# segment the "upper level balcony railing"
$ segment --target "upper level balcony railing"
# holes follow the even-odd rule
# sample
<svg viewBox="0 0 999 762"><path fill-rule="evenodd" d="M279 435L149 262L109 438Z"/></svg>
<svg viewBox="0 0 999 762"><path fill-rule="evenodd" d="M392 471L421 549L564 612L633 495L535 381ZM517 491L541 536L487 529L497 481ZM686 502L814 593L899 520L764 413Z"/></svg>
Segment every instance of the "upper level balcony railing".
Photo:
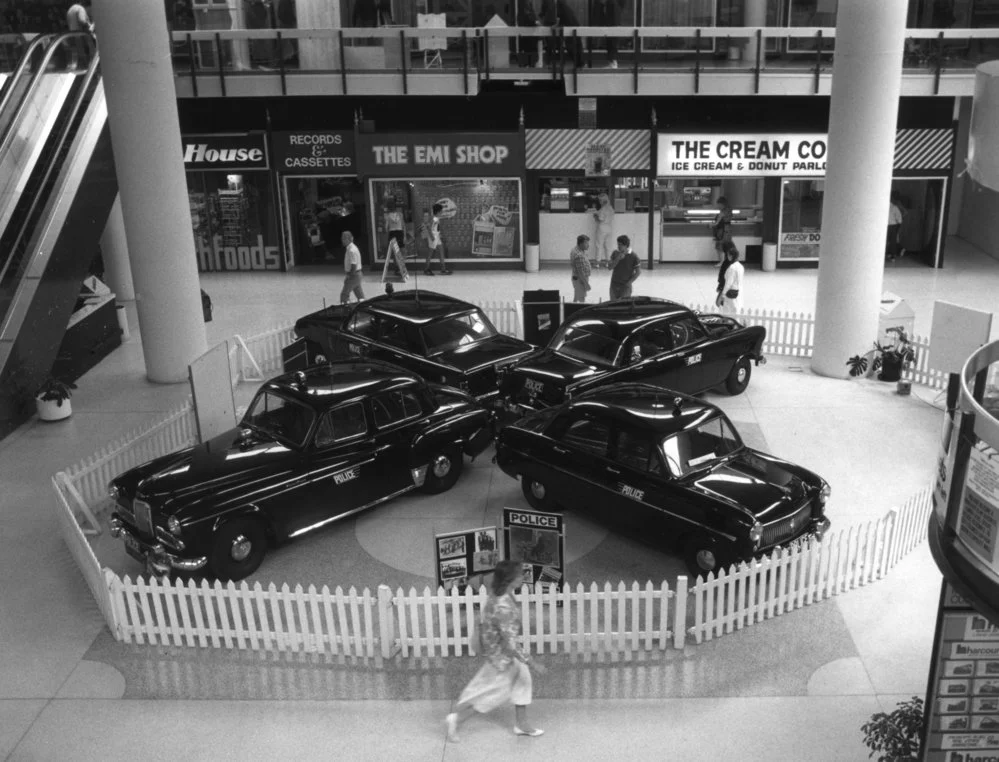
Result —
<svg viewBox="0 0 999 762"><path fill-rule="evenodd" d="M718 92L717 77L743 83L726 93L827 93L835 48L834 27L592 27L542 27L277 29L173 32L172 41L179 96L330 94L333 80L333 93L370 94L446 92L470 94L486 80L562 80L568 93L613 92L617 94L674 94ZM971 95L975 65L999 56L999 29L909 29L906 33L903 77L920 81L902 94L939 95ZM264 84L257 75L270 74L274 83ZM317 75L326 83L318 89Z"/></svg>

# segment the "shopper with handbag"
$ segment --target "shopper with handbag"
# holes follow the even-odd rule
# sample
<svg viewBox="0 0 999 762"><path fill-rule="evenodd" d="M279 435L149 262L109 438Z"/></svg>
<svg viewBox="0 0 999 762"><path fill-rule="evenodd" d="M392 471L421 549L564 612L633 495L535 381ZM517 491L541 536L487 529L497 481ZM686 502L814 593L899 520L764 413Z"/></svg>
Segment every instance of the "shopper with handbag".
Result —
<svg viewBox="0 0 999 762"><path fill-rule="evenodd" d="M743 306L742 296L744 267L739 260L739 251L735 246L730 244L726 249L725 257L729 264L725 272L724 284L722 290L722 312L728 314L736 313L742 310Z"/></svg>
<svg viewBox="0 0 999 762"><path fill-rule="evenodd" d="M488 597L483 607L480 625L480 637L483 653L487 660L461 693L453 712L446 716L447 736L449 741L458 743L457 727L475 712L486 713L511 702L515 708L515 721L513 730L516 735L536 737L544 733L527 720L527 707L532 701L532 670L542 675L545 671L542 665L536 664L519 648L516 641L521 631L520 606L513 597L513 593L522 583L522 565L516 561L504 560L498 563L493 573Z"/></svg>

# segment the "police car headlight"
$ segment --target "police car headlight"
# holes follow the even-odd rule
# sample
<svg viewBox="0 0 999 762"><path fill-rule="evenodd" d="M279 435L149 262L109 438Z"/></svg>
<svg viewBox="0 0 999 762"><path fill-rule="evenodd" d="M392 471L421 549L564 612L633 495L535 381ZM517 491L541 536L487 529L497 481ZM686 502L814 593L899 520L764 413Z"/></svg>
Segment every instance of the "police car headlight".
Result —
<svg viewBox="0 0 999 762"><path fill-rule="evenodd" d="M752 526L749 533L749 537L755 547L759 545L762 539L763 531L763 525L757 520Z"/></svg>
<svg viewBox="0 0 999 762"><path fill-rule="evenodd" d="M121 490L116 484L112 483L108 487L108 496L111 500L116 502L121 495Z"/></svg>
<svg viewBox="0 0 999 762"><path fill-rule="evenodd" d="M818 496L818 501L820 505L825 505L831 493L831 489L828 483L823 482L822 486L819 491Z"/></svg>
<svg viewBox="0 0 999 762"><path fill-rule="evenodd" d="M179 536L182 532L181 523L176 516L170 516L167 521L167 527L170 533L175 536Z"/></svg>

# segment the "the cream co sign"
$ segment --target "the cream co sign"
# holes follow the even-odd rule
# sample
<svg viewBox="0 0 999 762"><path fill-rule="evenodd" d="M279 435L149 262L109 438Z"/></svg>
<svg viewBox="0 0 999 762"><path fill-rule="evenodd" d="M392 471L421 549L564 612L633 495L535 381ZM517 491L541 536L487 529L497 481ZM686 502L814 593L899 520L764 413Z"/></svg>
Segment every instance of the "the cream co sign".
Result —
<svg viewBox="0 0 999 762"><path fill-rule="evenodd" d="M826 170L827 135L817 133L801 134L687 134L659 133L658 138L658 152L657 175L661 177L760 176L803 177L825 176Z"/></svg>

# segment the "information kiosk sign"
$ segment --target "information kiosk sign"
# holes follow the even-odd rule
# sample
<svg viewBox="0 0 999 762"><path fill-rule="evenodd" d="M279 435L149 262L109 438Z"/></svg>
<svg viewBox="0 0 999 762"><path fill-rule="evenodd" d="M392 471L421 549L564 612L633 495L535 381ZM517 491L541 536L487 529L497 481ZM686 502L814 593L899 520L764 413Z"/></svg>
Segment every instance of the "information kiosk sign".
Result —
<svg viewBox="0 0 999 762"><path fill-rule="evenodd" d="M483 582L482 576L493 571L500 559L497 526L479 528L435 535L435 546L437 585L447 590L456 587L461 588L469 584L472 578L479 577L479 583Z"/></svg>
<svg viewBox="0 0 999 762"><path fill-rule="evenodd" d="M539 512L504 508L503 523L506 557L524 564L525 574L524 583L543 591L552 588L561 589L564 582L564 521L561 514Z"/></svg>

